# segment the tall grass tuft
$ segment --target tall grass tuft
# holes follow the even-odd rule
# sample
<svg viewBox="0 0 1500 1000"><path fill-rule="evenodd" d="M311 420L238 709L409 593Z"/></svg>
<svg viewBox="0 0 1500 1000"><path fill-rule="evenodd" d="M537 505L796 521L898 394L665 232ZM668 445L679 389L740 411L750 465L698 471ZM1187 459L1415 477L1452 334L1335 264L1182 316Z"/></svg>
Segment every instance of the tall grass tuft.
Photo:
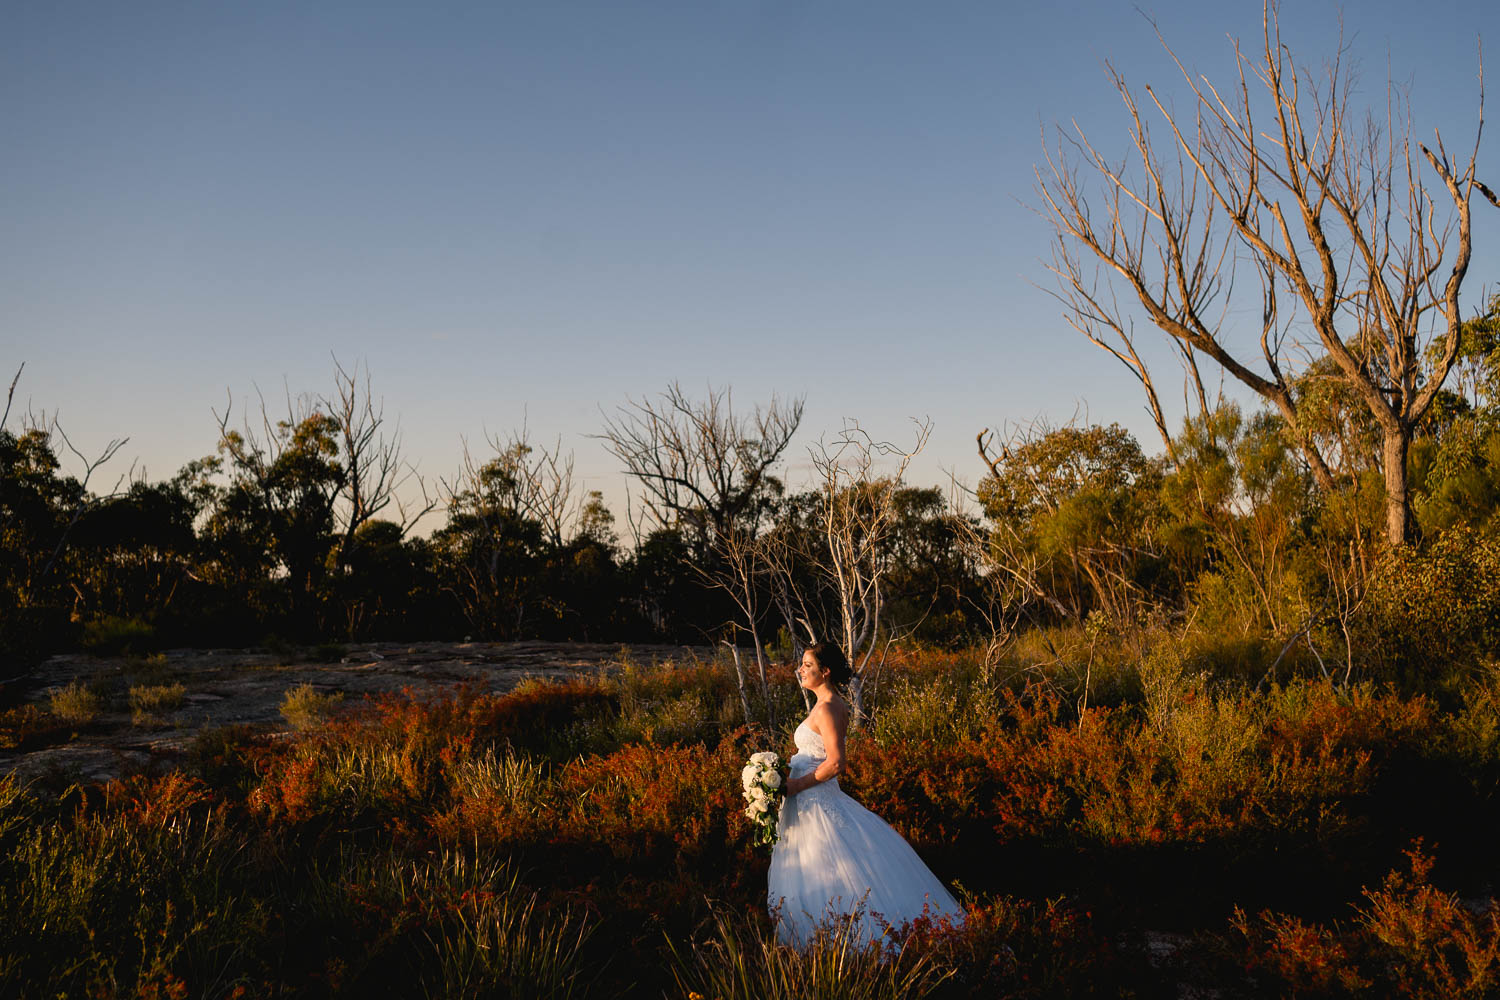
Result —
<svg viewBox="0 0 1500 1000"><path fill-rule="evenodd" d="M299 731L313 728L325 721L343 700L343 692L336 692L327 694L319 692L312 684L304 683L288 689L285 693L279 707L280 714L292 728Z"/></svg>
<svg viewBox="0 0 1500 1000"><path fill-rule="evenodd" d="M38 807L8 779L0 784L0 907L0 994L7 997L104 996L223 996L244 979L248 964L247 944L264 934L264 912L242 894L249 857L245 844L217 813L183 808L164 813L141 809L83 812L41 823L14 821L33 817ZM148 791L146 806L160 796Z"/></svg>
<svg viewBox="0 0 1500 1000"><path fill-rule="evenodd" d="M52 713L59 718L74 725L84 725L94 720L102 711L103 703L99 695L81 682L76 680L65 687L51 692L49 698L49 706Z"/></svg>
<svg viewBox="0 0 1500 1000"><path fill-rule="evenodd" d="M513 876L491 892L466 893L442 918L424 932L424 940L436 964L421 977L422 995L431 998L502 997L564 999L587 996L592 980L579 956L593 930L590 924L566 911L552 915L541 910L537 894L520 891Z"/></svg>
<svg viewBox="0 0 1500 1000"><path fill-rule="evenodd" d="M482 753L461 759L450 769L449 778L456 798L478 798L496 796L511 804L532 807L543 797L548 782L546 767L542 764L511 752L497 753L494 747L488 747Z"/></svg>
<svg viewBox="0 0 1500 1000"><path fill-rule="evenodd" d="M735 919L715 910L708 937L685 951L669 940L675 980L683 995L726 1000L916 1000L931 995L953 973L938 967L928 955L866 943L857 921L842 921L825 926L807 948L801 950L777 944L773 929L757 922Z"/></svg>
<svg viewBox="0 0 1500 1000"><path fill-rule="evenodd" d="M131 707L133 724L139 726L162 725L165 721L165 715L179 709L184 703L186 691L184 685L179 682L167 685L137 685L129 688L129 702Z"/></svg>
<svg viewBox="0 0 1500 1000"><path fill-rule="evenodd" d="M594 978L581 953L593 932L593 925L564 908L548 911L537 894L522 887L507 863L470 849L449 849L413 858L395 848L375 850L346 846L338 856L315 866L299 884L308 887L305 900L318 928L363 928L370 944L349 958L339 974L353 993L425 997L502 997L566 999L585 996Z"/></svg>

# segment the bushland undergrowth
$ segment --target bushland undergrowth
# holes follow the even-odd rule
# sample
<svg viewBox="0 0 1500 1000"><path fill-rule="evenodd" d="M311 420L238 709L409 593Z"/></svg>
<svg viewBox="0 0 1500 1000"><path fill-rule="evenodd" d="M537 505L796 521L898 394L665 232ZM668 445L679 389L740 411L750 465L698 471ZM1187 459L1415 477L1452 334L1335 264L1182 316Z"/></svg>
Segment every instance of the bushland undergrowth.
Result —
<svg viewBox="0 0 1500 1000"><path fill-rule="evenodd" d="M778 949L764 907L766 864L739 809L738 769L752 750L787 747L802 704L787 667L774 676L776 732L740 719L732 668L715 663L634 665L612 678L526 684L502 698L467 689L389 696L341 707L286 740L245 727L203 733L185 769L68 789L0 778L0 993L9 996L769 996L952 997L1175 996L1176 982L1199 982L1228 996L1323 995L1493 996L1500 992L1500 926L1492 903L1500 748L1496 673L1478 670L1459 697L1441 699L1313 680L1264 686L1214 681L1168 636L1148 657L1104 656L1094 666L1095 696L1084 711L1063 667L1047 673L952 652L895 652L869 693L870 714L853 735L846 789L890 821L958 891L969 910L964 927L907 927L887 951L860 951L835 930L807 955ZM1170 931L1180 943L1170 958L1154 957L1146 934Z"/></svg>

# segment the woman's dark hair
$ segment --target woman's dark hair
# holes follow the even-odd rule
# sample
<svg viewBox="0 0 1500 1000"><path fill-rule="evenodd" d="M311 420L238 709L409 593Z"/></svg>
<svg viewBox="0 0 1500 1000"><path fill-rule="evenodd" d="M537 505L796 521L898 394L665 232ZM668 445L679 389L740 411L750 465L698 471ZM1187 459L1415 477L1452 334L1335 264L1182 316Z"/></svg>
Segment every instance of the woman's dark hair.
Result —
<svg viewBox="0 0 1500 1000"><path fill-rule="evenodd" d="M852 676L851 669L843 652L836 644L828 642L818 642L808 647L807 651L812 654L819 667L831 673L831 680L836 688L846 687Z"/></svg>

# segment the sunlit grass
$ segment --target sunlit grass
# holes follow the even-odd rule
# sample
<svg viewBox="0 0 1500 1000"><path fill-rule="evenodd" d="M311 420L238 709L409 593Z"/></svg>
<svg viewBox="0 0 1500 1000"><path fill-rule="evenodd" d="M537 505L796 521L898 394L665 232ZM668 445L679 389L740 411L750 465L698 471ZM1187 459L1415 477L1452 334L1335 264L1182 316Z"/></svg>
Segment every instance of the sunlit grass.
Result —
<svg viewBox="0 0 1500 1000"><path fill-rule="evenodd" d="M49 696L48 702L51 712L60 719L75 725L85 725L99 716L104 706L103 700L95 691L76 679L65 687L53 691Z"/></svg>
<svg viewBox="0 0 1500 1000"><path fill-rule="evenodd" d="M280 714L293 729L300 730L310 729L324 722L343 701L344 697L342 692L322 693L311 684L305 683L288 688L279 706Z"/></svg>
<svg viewBox="0 0 1500 1000"><path fill-rule="evenodd" d="M186 689L181 682L163 685L135 685L130 688L128 695L134 725L142 727L163 725L171 713L181 708L185 701Z"/></svg>
<svg viewBox="0 0 1500 1000"><path fill-rule="evenodd" d="M890 948L885 941L867 943L856 920L844 920L825 927L804 949L778 944L773 928L755 920L735 919L715 909L707 936L689 948L671 947L674 977L683 996L737 1000L802 1000L813 997L841 1000L917 1000L932 994L953 971L940 968L926 954L908 954L904 947Z"/></svg>

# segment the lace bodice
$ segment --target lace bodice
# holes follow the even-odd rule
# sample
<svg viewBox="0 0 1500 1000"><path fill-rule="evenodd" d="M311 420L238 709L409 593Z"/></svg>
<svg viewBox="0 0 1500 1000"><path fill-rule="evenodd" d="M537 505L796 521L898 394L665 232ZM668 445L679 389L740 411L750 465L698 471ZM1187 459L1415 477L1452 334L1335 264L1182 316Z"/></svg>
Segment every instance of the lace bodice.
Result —
<svg viewBox="0 0 1500 1000"><path fill-rule="evenodd" d="M827 753L825 744L821 736L808 724L807 720L803 720L794 731L793 738L798 751L798 756L806 756L820 761L826 759Z"/></svg>
<svg viewBox="0 0 1500 1000"><path fill-rule="evenodd" d="M788 762L791 775L795 776L810 773L827 757L826 747L822 738L804 719L794 731L793 737L797 752Z"/></svg>

